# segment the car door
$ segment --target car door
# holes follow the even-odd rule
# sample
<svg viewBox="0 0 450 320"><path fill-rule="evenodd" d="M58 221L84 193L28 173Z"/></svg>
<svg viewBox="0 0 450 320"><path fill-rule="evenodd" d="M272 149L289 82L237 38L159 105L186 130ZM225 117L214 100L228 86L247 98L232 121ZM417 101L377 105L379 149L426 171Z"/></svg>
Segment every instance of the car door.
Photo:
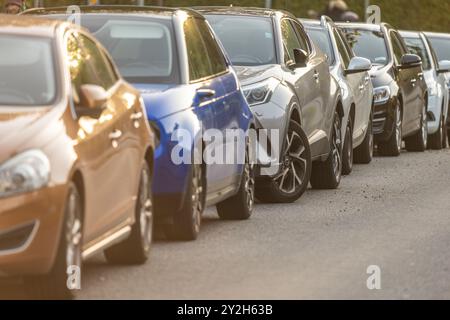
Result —
<svg viewBox="0 0 450 320"><path fill-rule="evenodd" d="M300 105L302 116L305 120L302 125L309 139L313 139L324 127L324 103L321 92L320 74L321 70L320 65L321 62L311 55L312 51L308 39L301 26L296 21L286 18L281 20L281 27L282 39L284 47L284 63L287 67L295 61L294 54L294 49L301 49L311 56L307 63L306 67L293 69L287 73L286 77L296 92L300 100ZM311 141L313 150L315 141Z"/></svg>
<svg viewBox="0 0 450 320"><path fill-rule="evenodd" d="M213 150L223 153L225 145L223 139L215 139L223 137L223 132L229 125L229 117L226 113L227 109L223 104L224 88L219 75L214 71L218 69L217 62L210 55L208 45L212 45L205 38L202 32L205 32L203 23L205 21L198 18L190 17L184 22L184 31L186 47L188 55L189 73L189 77L190 85L198 92L194 104L194 113L201 123L206 143L204 153L213 155L218 161L212 161L215 159L203 159L207 164L207 169L208 193L212 193L223 188L229 176L227 168L223 166L223 159L218 159L220 154L210 152Z"/></svg>
<svg viewBox="0 0 450 320"><path fill-rule="evenodd" d="M391 30L389 34L392 45L394 56L394 62L398 75L398 84L403 95L404 106L403 104L403 134L407 135L415 130L416 125L420 118L422 106L418 97L417 85L418 79L418 73L417 68L400 68L402 56L408 52L400 40L397 32Z"/></svg>
<svg viewBox="0 0 450 320"><path fill-rule="evenodd" d="M96 85L108 92L108 98L103 111L99 117L78 117L78 143L76 147L83 156L80 160L85 174L84 179L86 201L85 224L85 237L84 242L86 247L110 230L115 227L118 216L122 215L131 202L126 189L130 187L123 144L121 142L124 130L123 125L123 106L114 98L117 88L114 84L111 67L106 64L101 53L93 40L81 33L76 32L69 35L67 42L67 47L72 86L72 100L76 110L83 107L81 98L81 86L86 85Z"/></svg>
<svg viewBox="0 0 450 320"><path fill-rule="evenodd" d="M369 95L371 95L369 83L370 82L370 78L367 72L361 72L359 73L349 74L345 76L352 89L355 105L355 114L353 132L355 136L360 136L366 129L367 119L369 119L370 109L366 107L369 100ZM334 34L338 47L339 52L342 59L344 69L348 68L351 60L355 55L348 45L342 33L338 29L333 29Z"/></svg>

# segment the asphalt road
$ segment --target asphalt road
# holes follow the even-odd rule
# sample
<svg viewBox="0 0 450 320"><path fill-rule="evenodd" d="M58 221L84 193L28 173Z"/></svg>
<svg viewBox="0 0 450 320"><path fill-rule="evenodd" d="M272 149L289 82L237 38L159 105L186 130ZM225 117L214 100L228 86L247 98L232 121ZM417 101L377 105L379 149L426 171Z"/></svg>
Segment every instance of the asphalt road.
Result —
<svg viewBox="0 0 450 320"><path fill-rule="evenodd" d="M82 299L265 299L371 299L450 298L450 150L438 152L432 151L424 153L403 153L400 158L376 158L369 166L356 166L352 175L344 178L338 191L309 191L297 203L288 205L270 205L258 204L251 220L243 222L220 221L212 209L205 216L202 234L197 242L183 243L159 241L154 244L151 261L146 265L137 267L108 266L101 255L87 262L83 279L83 289L78 296ZM366 272L369 265L378 265L381 271L381 290L369 290L365 282L369 276ZM21 297L18 291L2 284L3 297Z"/></svg>

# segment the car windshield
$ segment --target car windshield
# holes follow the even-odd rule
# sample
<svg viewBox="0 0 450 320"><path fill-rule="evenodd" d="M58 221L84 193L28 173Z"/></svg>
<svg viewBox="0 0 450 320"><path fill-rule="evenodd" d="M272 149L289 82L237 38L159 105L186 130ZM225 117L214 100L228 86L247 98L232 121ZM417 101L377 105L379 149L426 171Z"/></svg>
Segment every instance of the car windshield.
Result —
<svg viewBox="0 0 450 320"><path fill-rule="evenodd" d="M25 36L15 36L0 34L0 105L7 106L43 106L52 104L56 97L56 86L54 62L54 52L51 38L45 38Z"/></svg>
<svg viewBox="0 0 450 320"><path fill-rule="evenodd" d="M438 57L438 61L446 60L450 60L450 38L438 37L428 37L432 45L435 52Z"/></svg>
<svg viewBox="0 0 450 320"><path fill-rule="evenodd" d="M98 14L84 14L80 20L83 27L87 28L103 45L108 50L120 71L121 75L128 81L134 83L178 83L179 79L178 62L172 22L172 18L144 17L146 18L133 16ZM66 15L54 15L50 18L62 19L66 18Z"/></svg>
<svg viewBox="0 0 450 320"><path fill-rule="evenodd" d="M343 30L347 37L348 42L357 56L363 57L368 59L375 65L387 65L389 62L389 57L386 40L383 33L379 31L373 31L361 29L345 28Z"/></svg>
<svg viewBox="0 0 450 320"><path fill-rule="evenodd" d="M426 70L430 70L431 68L431 63L430 58L427 52L424 42L419 38L408 37L404 37L404 39L410 52L417 55L421 57L423 65L423 69Z"/></svg>
<svg viewBox="0 0 450 320"><path fill-rule="evenodd" d="M313 41L321 50L321 51L327 55L327 59L329 64L332 65L334 64L334 55L329 35L327 31L322 29L311 27L306 27L306 29L309 35Z"/></svg>
<svg viewBox="0 0 450 320"><path fill-rule="evenodd" d="M277 63L276 56L275 42L272 23L271 18L261 17L235 16L221 15L208 15L207 19L225 48L233 64L239 66L255 66L273 64Z"/></svg>

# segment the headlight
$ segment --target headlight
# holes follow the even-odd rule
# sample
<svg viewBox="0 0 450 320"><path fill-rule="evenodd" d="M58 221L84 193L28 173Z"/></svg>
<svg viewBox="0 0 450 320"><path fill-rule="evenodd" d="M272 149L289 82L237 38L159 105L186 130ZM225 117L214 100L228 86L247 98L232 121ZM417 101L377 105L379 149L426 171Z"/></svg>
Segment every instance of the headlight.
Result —
<svg viewBox="0 0 450 320"><path fill-rule="evenodd" d="M50 164L46 155L42 152L38 150L30 150L16 156L0 166L0 198L6 197L22 193L30 192L41 188L47 185L49 181L50 171Z"/></svg>
<svg viewBox="0 0 450 320"><path fill-rule="evenodd" d="M273 92L280 82L277 78L269 78L267 80L247 86L243 87L243 91L249 105L252 106L265 103L270 100L271 96Z"/></svg>
<svg viewBox="0 0 450 320"><path fill-rule="evenodd" d="M390 98L391 92L390 93L390 89L388 86L384 86L382 87L374 88L374 100L376 104L379 104L387 102Z"/></svg>

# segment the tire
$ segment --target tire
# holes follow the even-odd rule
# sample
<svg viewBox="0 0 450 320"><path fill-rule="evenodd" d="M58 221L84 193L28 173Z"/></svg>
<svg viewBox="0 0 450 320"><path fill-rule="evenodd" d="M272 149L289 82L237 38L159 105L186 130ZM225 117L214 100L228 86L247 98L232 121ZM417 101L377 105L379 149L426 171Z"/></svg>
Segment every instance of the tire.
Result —
<svg viewBox="0 0 450 320"><path fill-rule="evenodd" d="M256 198L263 202L272 203L292 203L299 199L306 191L310 180L312 168L311 152L309 142L307 137L300 125L291 119L285 142L284 151L284 160L282 166L281 173L273 178L264 178L256 183ZM292 188L287 190L285 186L289 186L289 179L286 184L286 178L290 179Z"/></svg>
<svg viewBox="0 0 450 320"><path fill-rule="evenodd" d="M216 206L219 217L224 220L246 220L250 218L253 211L255 199L255 165L250 160L250 153L249 144L247 143L244 168L238 193L234 196L220 203Z"/></svg>
<svg viewBox="0 0 450 320"><path fill-rule="evenodd" d="M417 133L412 136L405 139L406 150L410 152L422 152L426 151L427 147L428 137L427 112L427 107L424 105L420 120L421 124L420 125L420 129ZM439 145L441 145L441 140L439 140Z"/></svg>
<svg viewBox="0 0 450 320"><path fill-rule="evenodd" d="M435 150L440 150L443 148L444 140L446 137L444 139L445 134L443 133L447 131L447 130L445 126L445 120L443 116L442 115L439 125L438 131L435 133L429 136L428 145L429 148Z"/></svg>
<svg viewBox="0 0 450 320"><path fill-rule="evenodd" d="M370 164L373 159L374 142L373 131L373 116L371 115L369 120L368 127L365 138L362 144L357 148L356 148L354 156L354 162L360 164Z"/></svg>
<svg viewBox="0 0 450 320"><path fill-rule="evenodd" d="M169 240L182 241L193 241L197 239L200 232L203 212L204 210L206 186L204 170L204 166L200 164L193 164L191 168L188 181L191 182L186 193L182 209L174 215L173 224L163 225L163 229L166 236Z"/></svg>
<svg viewBox="0 0 450 320"><path fill-rule="evenodd" d="M135 221L130 236L124 241L112 247L105 250L104 254L108 262L113 264L132 265L138 265L143 264L148 260L152 246L153 230L153 202L151 188L151 171L147 163L143 167L141 171L139 190L135 211Z"/></svg>
<svg viewBox="0 0 450 320"><path fill-rule="evenodd" d="M311 178L311 184L313 189L337 189L340 183L342 175L342 153L341 130L341 118L337 112L335 112L334 121L330 144L330 153L326 161L324 162L317 161L313 162L313 166Z"/></svg>
<svg viewBox="0 0 450 320"><path fill-rule="evenodd" d="M447 145L448 137L448 130L446 121L444 119L444 128L443 133L444 133L442 141L442 148L445 149L447 148L448 144Z"/></svg>
<svg viewBox="0 0 450 320"><path fill-rule="evenodd" d="M63 227L60 237L57 255L54 266L48 275L28 277L24 279L25 286L28 293L32 299L71 299L75 298L75 290L68 289L68 275L69 267L74 267L78 269L80 276L82 269L82 240L83 236L82 213L82 203L79 191L74 183L70 183L68 189Z"/></svg>
<svg viewBox="0 0 450 320"><path fill-rule="evenodd" d="M378 147L379 153L383 156L389 156L396 157L400 155L402 146L403 136L402 129L403 123L402 118L402 114L400 106L400 102L398 99L395 109L395 120L394 129L391 136L387 142L382 142L378 143Z"/></svg>
<svg viewBox="0 0 450 320"><path fill-rule="evenodd" d="M349 118L346 128L344 145L343 149L342 162L343 160L342 169L342 174L345 175L350 175L352 171L353 167L354 158L353 147L353 134L352 119Z"/></svg>

